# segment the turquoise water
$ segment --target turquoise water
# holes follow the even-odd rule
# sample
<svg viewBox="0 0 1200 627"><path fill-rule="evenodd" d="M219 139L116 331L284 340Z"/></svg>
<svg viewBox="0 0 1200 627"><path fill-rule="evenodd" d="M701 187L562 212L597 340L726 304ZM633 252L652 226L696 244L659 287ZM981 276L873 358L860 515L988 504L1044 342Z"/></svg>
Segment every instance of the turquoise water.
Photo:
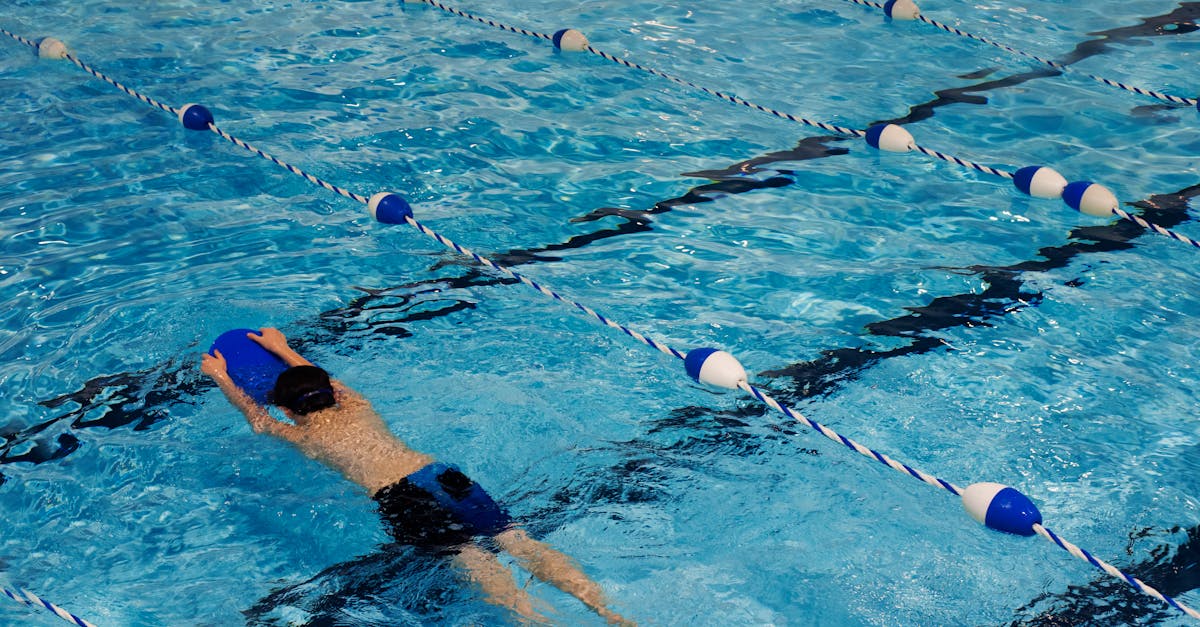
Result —
<svg viewBox="0 0 1200 627"><path fill-rule="evenodd" d="M361 208L211 135L187 132L174 120L65 63L41 61L8 37L0 46L0 317L2 576L98 624L503 624L512 618L485 603L444 564L381 547L386 539L368 500L343 480L280 443L259 438L198 372L199 355L223 329L278 325L314 359L369 396L402 438L474 475L535 534L571 555L608 591L615 609L645 624L935 625L966 624L1183 624L1183 619L1039 538L1006 537L971 522L955 499L854 454L740 394L705 389L687 379L680 364L527 289L482 272L411 229L375 224ZM10 2L0 27L32 39L55 35L96 68L167 104L205 103L222 128L335 183L367 195L383 189L406 193L422 223L607 315L682 350L711 344L736 354L759 385L812 418L910 465L961 485L990 480L1017 486L1036 501L1054 532L1195 606L1195 582L1200 428L1196 424L1196 251L1184 244L1017 194L1007 182L913 154L891 156L586 55L557 53L547 42L489 28L428 7L381 2L178 3ZM1042 68L921 24L886 23L876 11L842 1L720 4L687 9L646 2L462 2L461 9L542 32L576 26L599 48L783 111L858 128L883 120L903 121L921 144L1005 169L1046 162L1071 179L1094 179L1172 228L1200 238L1191 218L1198 183L1196 113ZM1198 3L1136 2L921 3L925 15L1052 59L1079 51L1078 69L1164 92L1195 95ZM527 585L563 625L596 623L580 604L536 581ZM0 624L64 624L52 615L0 602Z"/></svg>

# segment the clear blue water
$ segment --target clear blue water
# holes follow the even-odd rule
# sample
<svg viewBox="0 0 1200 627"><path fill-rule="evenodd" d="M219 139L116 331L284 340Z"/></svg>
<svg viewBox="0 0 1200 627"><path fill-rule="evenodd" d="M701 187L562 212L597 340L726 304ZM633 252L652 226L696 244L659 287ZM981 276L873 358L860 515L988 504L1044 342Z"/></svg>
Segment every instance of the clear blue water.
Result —
<svg viewBox="0 0 1200 627"><path fill-rule="evenodd" d="M845 450L746 397L693 385L679 364L521 286L501 283L408 228L376 225L360 207L134 100L66 63L44 62L7 37L0 45L0 319L2 576L100 625L205 624L498 624L512 620L459 582L447 565L380 548L386 540L368 500L338 477L280 443L259 438L198 372L199 355L223 329L278 325L310 355L371 398L402 438L476 475L531 531L574 557L608 592L616 609L644 624L989 625L1058 618L1069 624L1183 624L1183 619L1040 539L1002 536L971 522L955 499ZM1058 534L1194 605L1200 455L1196 405L1196 250L1017 194L1008 183L914 155L889 155L681 88L661 79L423 7L387 2L138 3L10 1L0 26L32 39L55 35L96 68L168 104L206 103L223 128L356 193L399 190L413 200L418 218L449 237L679 349L713 344L737 354L757 382L813 419L957 485L996 480L1026 491ZM1037 66L920 24L885 23L876 11L844 2L712 3L690 9L650 2L462 1L462 9L543 32L580 27L599 48L777 109L858 128L915 114L906 126L922 144L1006 169L1039 163L1107 185L1125 202L1152 201L1153 216L1196 238L1197 115L1072 76L1046 76ZM1122 2L921 3L928 16L1053 59L1082 46L1078 69L1169 93L1194 95L1200 51L1196 3ZM577 602L535 581L527 585L565 625L596 622ZM2 602L0 624L62 624L56 617Z"/></svg>

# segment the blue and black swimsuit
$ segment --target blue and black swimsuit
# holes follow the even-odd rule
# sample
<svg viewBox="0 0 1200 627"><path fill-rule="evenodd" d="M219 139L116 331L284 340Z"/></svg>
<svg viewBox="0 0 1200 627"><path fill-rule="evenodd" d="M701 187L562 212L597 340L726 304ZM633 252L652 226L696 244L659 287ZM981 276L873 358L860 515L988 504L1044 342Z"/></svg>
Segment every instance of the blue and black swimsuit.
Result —
<svg viewBox="0 0 1200 627"><path fill-rule="evenodd" d="M477 536L494 536L507 528L512 520L483 489L454 466L435 461L376 493L373 497L392 537L399 543L428 548L444 548L464 543Z"/></svg>

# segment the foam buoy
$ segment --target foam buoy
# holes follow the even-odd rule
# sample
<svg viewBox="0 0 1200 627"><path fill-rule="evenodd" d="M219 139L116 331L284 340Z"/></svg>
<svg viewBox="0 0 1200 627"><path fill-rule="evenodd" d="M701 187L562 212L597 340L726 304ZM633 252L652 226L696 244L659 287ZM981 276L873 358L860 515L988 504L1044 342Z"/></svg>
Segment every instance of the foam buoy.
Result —
<svg viewBox="0 0 1200 627"><path fill-rule="evenodd" d="M65 44L60 40L50 37L46 37L39 42L38 47L38 55L40 58L53 59L65 59L68 53L68 50Z"/></svg>
<svg viewBox="0 0 1200 627"><path fill-rule="evenodd" d="M214 119L212 113L204 106L197 104L187 104L180 109L178 115L180 121L184 127L190 130L209 130L209 125L213 123Z"/></svg>
<svg viewBox="0 0 1200 627"><path fill-rule="evenodd" d="M711 348L700 348L689 351L685 358L685 368L689 376L700 382L730 389L738 389L740 383L746 382L748 378L745 370L735 357L726 352Z"/></svg>
<svg viewBox="0 0 1200 627"><path fill-rule="evenodd" d="M1067 183L1066 179L1056 171L1050 168L1042 166L1027 166L1014 173L1014 184L1022 193L1039 198L1061 198Z"/></svg>
<svg viewBox="0 0 1200 627"><path fill-rule="evenodd" d="M380 192L375 194L369 199L368 208L372 216L380 222L388 224L400 224L405 223L407 218L411 218L413 214L410 204L402 197L390 192Z"/></svg>
<svg viewBox="0 0 1200 627"><path fill-rule="evenodd" d="M903 21L915 20L920 14L919 7L911 0L890 0L884 4L884 11L887 17L897 20L905 20Z"/></svg>
<svg viewBox="0 0 1200 627"><path fill-rule="evenodd" d="M968 486L962 496L964 507L975 520L995 530L1022 536L1034 535L1033 525L1042 523L1042 517L1036 506L1022 493L1011 487L996 483L982 482Z"/></svg>
<svg viewBox="0 0 1200 627"><path fill-rule="evenodd" d="M1082 213L1098 217L1108 217L1113 215L1113 209L1118 207L1119 203L1114 194L1104 186L1088 181L1077 181L1067 185L1063 191L1062 197L1068 206Z"/></svg>
<svg viewBox="0 0 1200 627"><path fill-rule="evenodd" d="M870 147L891 152L909 152L915 147L915 142L911 134L903 128L894 124L878 124L867 129L865 138Z"/></svg>
<svg viewBox="0 0 1200 627"><path fill-rule="evenodd" d="M579 31L574 29L563 29L554 33L552 40L555 47L561 50L573 52L577 52L585 50L589 44L588 38Z"/></svg>

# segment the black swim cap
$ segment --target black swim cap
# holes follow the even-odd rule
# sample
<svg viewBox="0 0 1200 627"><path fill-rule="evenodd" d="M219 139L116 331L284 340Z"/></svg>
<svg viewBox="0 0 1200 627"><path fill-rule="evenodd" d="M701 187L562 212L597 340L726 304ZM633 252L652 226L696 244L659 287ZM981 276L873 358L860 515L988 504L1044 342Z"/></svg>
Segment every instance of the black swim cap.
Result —
<svg viewBox="0 0 1200 627"><path fill-rule="evenodd" d="M274 404L281 406L301 415L333 406L336 402L328 373L319 367L306 365L291 367L279 375L276 381L272 398Z"/></svg>

